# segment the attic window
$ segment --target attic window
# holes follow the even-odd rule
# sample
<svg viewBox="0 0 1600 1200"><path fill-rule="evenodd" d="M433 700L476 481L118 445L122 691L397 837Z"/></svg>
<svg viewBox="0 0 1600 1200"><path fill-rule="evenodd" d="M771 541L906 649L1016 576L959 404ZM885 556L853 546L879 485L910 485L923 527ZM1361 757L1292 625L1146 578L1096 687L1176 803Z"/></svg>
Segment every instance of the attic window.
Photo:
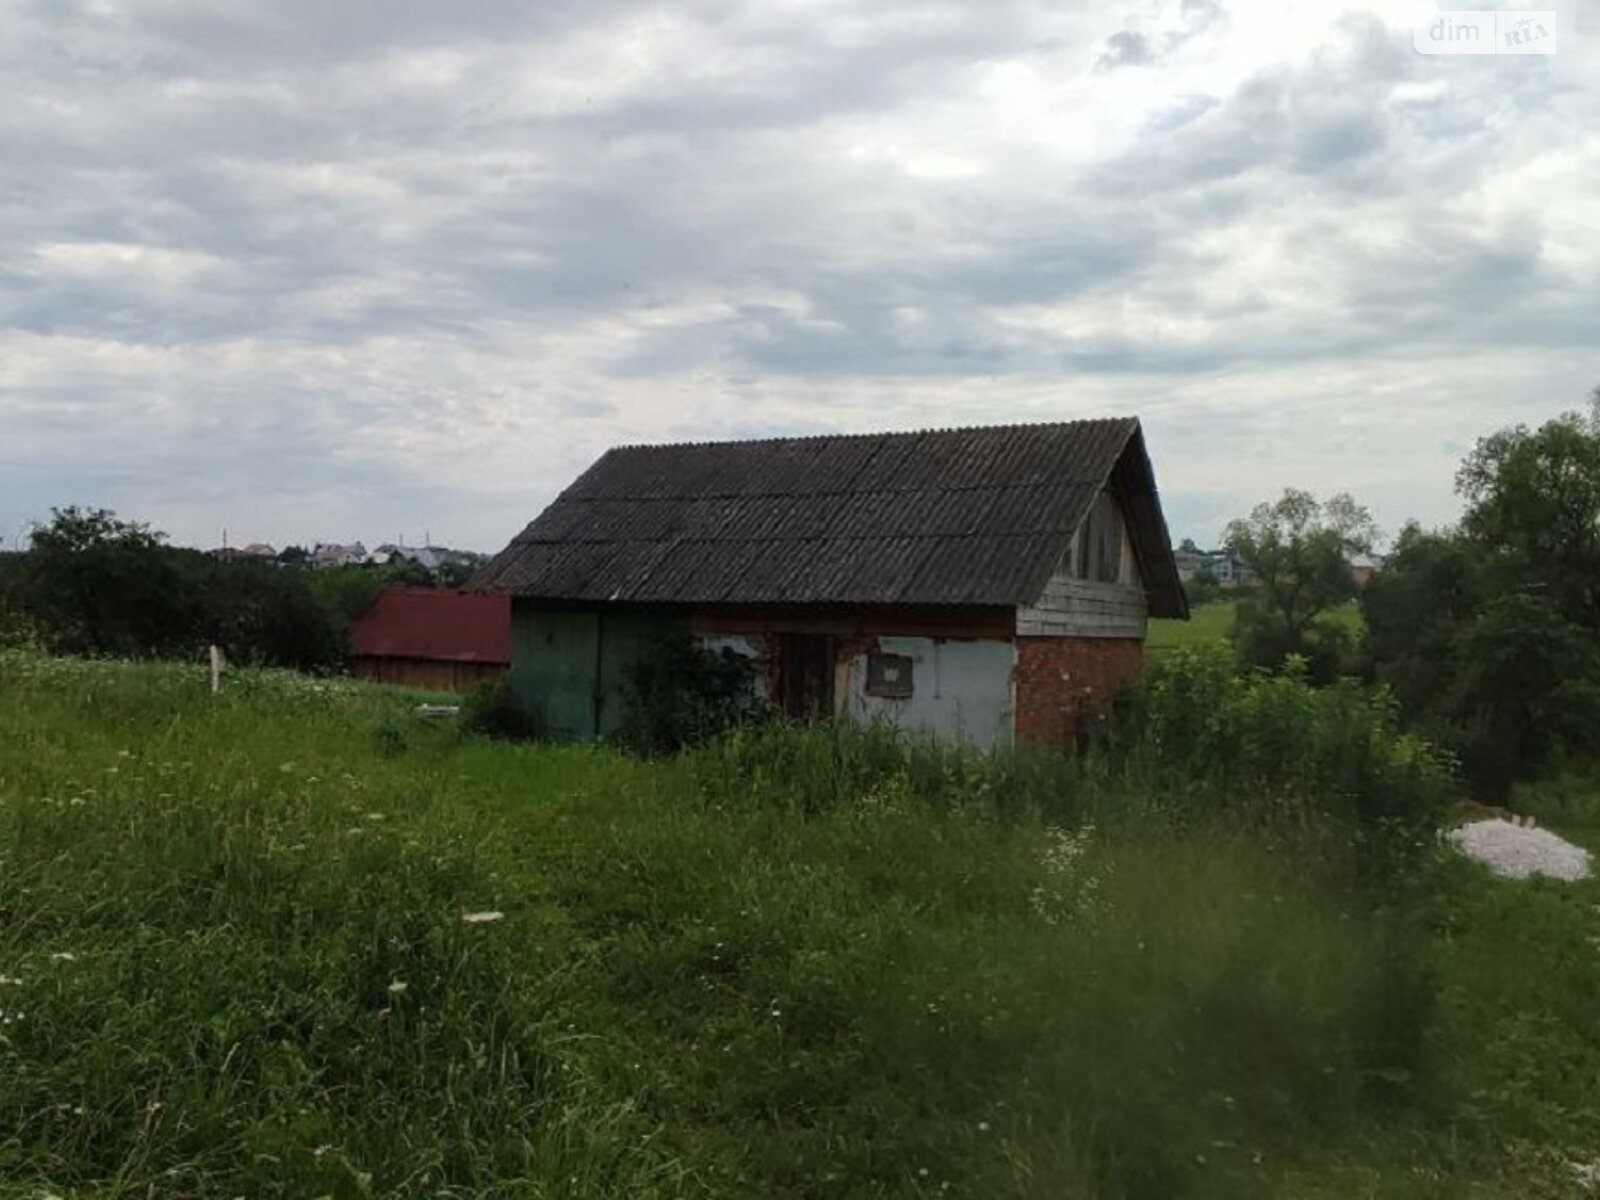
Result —
<svg viewBox="0 0 1600 1200"><path fill-rule="evenodd" d="M1110 493L1101 492L1079 528L1074 546L1073 576L1078 579L1107 583L1118 583L1121 577L1123 534L1121 512Z"/></svg>
<svg viewBox="0 0 1600 1200"><path fill-rule="evenodd" d="M913 660L910 656L880 653L870 653L867 659L866 695L877 697L899 699L909 698L913 693Z"/></svg>

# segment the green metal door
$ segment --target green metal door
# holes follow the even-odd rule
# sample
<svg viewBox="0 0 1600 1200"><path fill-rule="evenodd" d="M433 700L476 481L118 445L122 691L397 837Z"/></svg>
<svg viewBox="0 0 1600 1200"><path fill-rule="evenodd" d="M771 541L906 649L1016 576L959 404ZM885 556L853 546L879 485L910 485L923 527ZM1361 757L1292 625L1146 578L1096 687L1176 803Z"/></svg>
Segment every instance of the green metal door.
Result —
<svg viewBox="0 0 1600 1200"><path fill-rule="evenodd" d="M539 609L520 603L513 608L511 686L520 704L533 716L545 736L559 740L592 740L597 736L596 719L598 685L600 621L598 613Z"/></svg>

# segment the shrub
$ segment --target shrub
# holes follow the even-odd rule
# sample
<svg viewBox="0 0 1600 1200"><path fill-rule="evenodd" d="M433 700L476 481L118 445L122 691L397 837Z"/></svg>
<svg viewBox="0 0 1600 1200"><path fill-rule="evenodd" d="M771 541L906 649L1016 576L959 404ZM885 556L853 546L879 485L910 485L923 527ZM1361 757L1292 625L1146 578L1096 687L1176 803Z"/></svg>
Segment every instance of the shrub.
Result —
<svg viewBox="0 0 1600 1200"><path fill-rule="evenodd" d="M261 564L221 561L196 551L168 547L163 536L140 524L122 521L106 510L57 509L51 522L34 532L31 551L0 572L0 587L26 615L48 649L63 654L133 658L195 658L211 643L221 645L232 662L320 671L337 667L345 657L343 633L313 600L302 576Z"/></svg>
<svg viewBox="0 0 1600 1200"><path fill-rule="evenodd" d="M1225 649L1206 647L1176 652L1153 666L1116 742L1124 767L1170 795L1238 809L1263 819L1310 823L1319 813L1410 837L1432 829L1454 788L1449 758L1417 738L1400 732L1398 706L1386 689L1364 689L1348 679L1321 690L1310 685L1302 663L1291 659L1282 673L1238 672Z"/></svg>
<svg viewBox="0 0 1600 1200"><path fill-rule="evenodd" d="M469 732L498 740L530 740L539 737L542 732L537 721L519 702L512 688L508 677L502 676L499 680L482 682L464 698L461 714L461 726Z"/></svg>
<svg viewBox="0 0 1600 1200"><path fill-rule="evenodd" d="M621 723L615 738L622 746L642 755L669 754L712 738L761 714L763 705L754 687L755 666L748 658L728 649L710 651L686 635L675 635L658 640L629 667L624 680Z"/></svg>

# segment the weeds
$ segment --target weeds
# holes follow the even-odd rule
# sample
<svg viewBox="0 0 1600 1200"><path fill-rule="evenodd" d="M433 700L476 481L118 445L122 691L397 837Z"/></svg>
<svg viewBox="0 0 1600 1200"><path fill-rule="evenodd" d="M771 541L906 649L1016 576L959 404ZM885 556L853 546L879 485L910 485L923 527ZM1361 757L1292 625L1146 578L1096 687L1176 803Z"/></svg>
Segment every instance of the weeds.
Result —
<svg viewBox="0 0 1600 1200"><path fill-rule="evenodd" d="M1405 777L1381 725L1359 740L1345 711L1267 715L1225 696L1226 740L1251 757L1176 793L1140 789L1161 775L1128 744L1081 761L1021 753L980 756L898 740L889 730L747 728L675 760L641 763L602 748L493 744L408 719L409 697L263 672L213 698L199 669L0 657L0 1187L25 1194L1131 1197L1333 1194L1460 1195L1472 1178L1533 1171L1555 1196L1568 1159L1600 1157L1593 1142L1595 889L1517 891L1454 869L1402 901L1362 879L1364 788ZM1306 776L1324 745L1362 744L1377 762L1324 785ZM1274 788L1272 804L1222 793L1248 779ZM1295 820L1260 820L1302 794Z"/></svg>

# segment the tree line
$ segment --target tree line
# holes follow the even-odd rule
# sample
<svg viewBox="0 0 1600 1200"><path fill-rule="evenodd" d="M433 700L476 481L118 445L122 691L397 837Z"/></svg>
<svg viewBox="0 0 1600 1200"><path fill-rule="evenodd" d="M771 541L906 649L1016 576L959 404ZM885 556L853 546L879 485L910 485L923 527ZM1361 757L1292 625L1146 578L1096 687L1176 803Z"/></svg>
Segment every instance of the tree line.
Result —
<svg viewBox="0 0 1600 1200"><path fill-rule="evenodd" d="M121 519L109 509L71 507L52 510L51 520L33 529L27 551L0 555L0 645L28 641L56 654L137 658L195 658L211 643L221 646L231 661L317 672L337 671L347 661L349 626L384 588L395 584L423 585L452 584L414 563L310 569L285 568L272 561L221 557L169 545L164 534L143 523Z"/></svg>
<svg viewBox="0 0 1600 1200"><path fill-rule="evenodd" d="M1600 716L1600 392L1597 388L1588 413L1568 412L1534 429L1521 424L1480 439L1459 467L1455 486L1466 507L1454 526L1428 530L1413 522L1400 532L1387 559L1363 587L1349 568L1352 555L1371 553L1377 532L1367 511L1344 494L1323 502L1294 489L1229 526L1226 541L1255 576L1255 587L1239 603L1233 637L1244 664L1274 671L1290 663L1322 682L1354 675L1391 691L1410 727L1455 756L1467 781L1484 796L1502 797L1514 783L1591 757L1591 732ZM1347 619L1353 601L1363 620Z"/></svg>

